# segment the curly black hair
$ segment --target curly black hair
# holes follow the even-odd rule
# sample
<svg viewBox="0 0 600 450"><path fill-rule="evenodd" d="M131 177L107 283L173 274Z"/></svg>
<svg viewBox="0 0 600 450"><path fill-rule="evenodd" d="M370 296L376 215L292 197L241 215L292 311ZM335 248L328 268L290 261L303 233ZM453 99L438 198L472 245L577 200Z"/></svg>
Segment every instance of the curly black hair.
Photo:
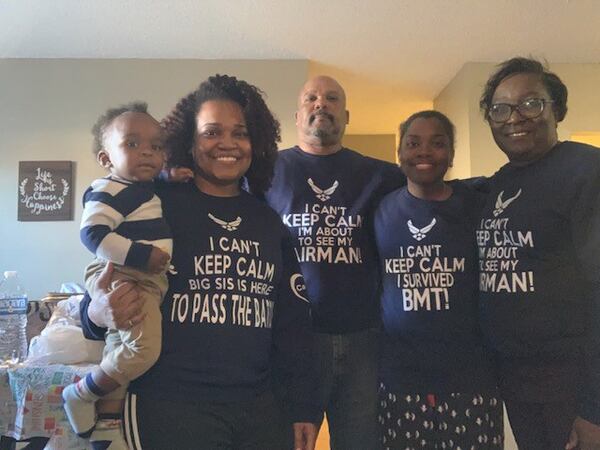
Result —
<svg viewBox="0 0 600 450"><path fill-rule="evenodd" d="M567 103L568 91L566 86L556 74L550 71L540 62L531 58L519 57L515 57L499 64L495 73L491 75L486 84L479 103L482 112L486 120L488 120L488 111L492 103L493 96L497 88L502 81L509 76L521 73L534 74L539 76L541 81L544 85L553 101L553 108L557 122L561 122L565 118L567 111Z"/></svg>
<svg viewBox="0 0 600 450"><path fill-rule="evenodd" d="M449 139L451 152L454 153L455 141L455 126L445 114L435 110L424 110L413 114L400 124L399 128L400 138L400 146L410 126L415 120L420 118L425 119L429 119L433 118L438 120L444 129L445 132Z"/></svg>
<svg viewBox="0 0 600 450"><path fill-rule="evenodd" d="M245 176L250 191L261 198L270 186L273 175L274 164L277 157L277 144L280 140L280 125L268 108L263 98L263 92L254 86L233 76L217 74L202 82L198 88L180 100L169 115L164 118L161 124L166 132L167 166L172 167L182 167L195 168L192 152L195 146L196 126L196 117L204 102L212 100L228 100L237 103L242 110L248 131L252 150L252 162Z"/></svg>
<svg viewBox="0 0 600 450"><path fill-rule="evenodd" d="M93 137L93 145L92 150L94 155L97 155L104 147L103 138L104 140L104 134L107 129L117 117L127 112L134 112L148 114L148 107L147 103L139 101L135 101L124 105L106 110L97 120L91 130Z"/></svg>

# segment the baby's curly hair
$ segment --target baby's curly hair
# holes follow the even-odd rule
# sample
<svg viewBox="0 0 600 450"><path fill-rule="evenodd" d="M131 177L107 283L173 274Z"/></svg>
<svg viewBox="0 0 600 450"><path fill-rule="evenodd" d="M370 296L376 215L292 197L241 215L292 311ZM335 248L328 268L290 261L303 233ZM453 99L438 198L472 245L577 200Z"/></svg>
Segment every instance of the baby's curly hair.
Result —
<svg viewBox="0 0 600 450"><path fill-rule="evenodd" d="M196 127L196 117L204 102L212 100L228 100L237 103L242 109L249 135L252 151L252 161L250 167L245 175L249 189L255 195L261 197L270 186L273 175L273 170L277 154L277 144L280 140L280 125L268 108L263 98L263 92L255 86L231 76L217 74L202 82L198 88L180 100L169 115L164 118L161 124L166 132L167 166L172 167L186 167L194 169L195 165L192 155L195 143Z"/></svg>
<svg viewBox="0 0 600 450"><path fill-rule="evenodd" d="M106 130L118 116L127 112L134 112L148 114L148 107L147 103L139 101L135 101L118 107L108 109L98 118L91 131L93 136L93 145L92 150L94 155L97 155L104 147L103 138L104 140L104 134Z"/></svg>

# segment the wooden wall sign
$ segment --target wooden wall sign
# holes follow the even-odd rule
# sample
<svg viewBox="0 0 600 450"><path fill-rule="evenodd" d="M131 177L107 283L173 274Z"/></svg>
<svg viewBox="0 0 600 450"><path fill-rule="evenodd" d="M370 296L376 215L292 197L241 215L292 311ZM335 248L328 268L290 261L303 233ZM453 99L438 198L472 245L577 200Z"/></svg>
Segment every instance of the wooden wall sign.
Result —
<svg viewBox="0 0 600 450"><path fill-rule="evenodd" d="M72 187L73 177L73 161L20 161L19 165L18 192L18 221L52 221L73 220L73 191Z"/></svg>

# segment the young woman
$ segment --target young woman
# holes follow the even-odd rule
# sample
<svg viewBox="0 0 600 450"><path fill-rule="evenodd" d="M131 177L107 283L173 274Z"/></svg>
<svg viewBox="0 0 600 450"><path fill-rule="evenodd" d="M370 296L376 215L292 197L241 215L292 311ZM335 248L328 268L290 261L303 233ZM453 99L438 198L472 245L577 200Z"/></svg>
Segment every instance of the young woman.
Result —
<svg viewBox="0 0 600 450"><path fill-rule="evenodd" d="M481 202L480 195L461 182L445 182L443 178L452 163L454 152L454 127L446 116L436 111L422 111L411 116L400 127L399 158L408 182L407 187L388 194L377 209L374 223L382 277L382 317L385 330L381 360L380 410L379 417L382 449L430 448L499 449L503 447L502 402L498 399L490 364L484 352L477 323L477 283L478 277L475 228Z"/></svg>
<svg viewBox="0 0 600 450"><path fill-rule="evenodd" d="M286 402L296 435L296 448L313 450L317 427L310 423L318 416L318 409L311 406L309 305L303 294L303 283L287 231L276 213L253 195L240 188L243 182L254 195L261 196L270 183L280 127L266 106L258 89L233 77L217 75L202 83L198 89L182 99L163 123L167 136L168 163L173 166L193 167L193 179L186 184L174 183L159 187L165 217L172 229L174 246L168 291L162 307L163 331L162 353L156 365L131 384L125 412L126 435L131 449L285 449L285 421L271 392L272 374L276 369L285 384ZM119 316L112 306L132 292L114 291L91 303L87 325L88 333L102 335L95 325L106 326L105 314ZM129 314L123 322L134 325L141 317Z"/></svg>

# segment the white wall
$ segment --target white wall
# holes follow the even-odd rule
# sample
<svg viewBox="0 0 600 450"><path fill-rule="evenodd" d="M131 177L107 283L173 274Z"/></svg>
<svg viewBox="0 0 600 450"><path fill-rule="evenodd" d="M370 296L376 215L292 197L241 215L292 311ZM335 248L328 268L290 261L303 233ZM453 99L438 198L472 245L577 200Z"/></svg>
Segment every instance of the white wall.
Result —
<svg viewBox="0 0 600 450"><path fill-rule="evenodd" d="M80 244L78 231L81 214L81 197L91 180L104 174L92 156L90 127L105 109L133 100L146 100L149 104L151 113L159 119L170 110L179 98L196 88L201 81L215 73L233 74L265 90L268 104L282 124L282 147L294 145L296 139L294 121L297 92L306 79L308 71L308 61L247 61L158 60L0 60L0 209L4 217L0 221L0 271L17 270L32 299L38 298L49 291L58 289L63 281L82 281L82 271L92 255ZM17 190L18 162L29 160L75 160L74 194L75 217L73 221L49 222L17 222Z"/></svg>
<svg viewBox="0 0 600 450"><path fill-rule="evenodd" d="M434 108L446 114L454 124L456 128L455 141L455 154L453 167L449 169L446 178L451 179L469 177L471 172L470 149L470 103L459 99L470 98L473 90L469 74L462 68L442 91L435 100Z"/></svg>

